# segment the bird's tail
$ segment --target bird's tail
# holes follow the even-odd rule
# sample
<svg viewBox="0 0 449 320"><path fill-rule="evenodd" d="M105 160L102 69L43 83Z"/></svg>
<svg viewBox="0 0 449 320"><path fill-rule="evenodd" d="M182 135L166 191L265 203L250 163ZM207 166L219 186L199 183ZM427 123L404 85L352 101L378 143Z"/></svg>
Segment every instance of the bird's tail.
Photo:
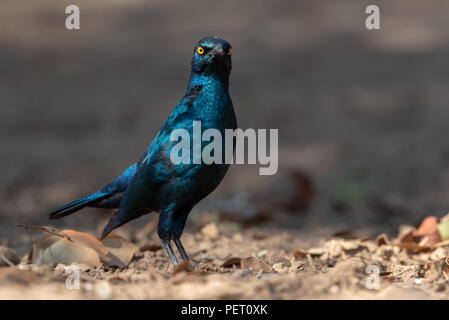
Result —
<svg viewBox="0 0 449 320"><path fill-rule="evenodd" d="M56 219L64 217L73 213L83 208L103 199L109 196L111 193L102 192L100 191L87 196L67 204L48 214L50 219Z"/></svg>

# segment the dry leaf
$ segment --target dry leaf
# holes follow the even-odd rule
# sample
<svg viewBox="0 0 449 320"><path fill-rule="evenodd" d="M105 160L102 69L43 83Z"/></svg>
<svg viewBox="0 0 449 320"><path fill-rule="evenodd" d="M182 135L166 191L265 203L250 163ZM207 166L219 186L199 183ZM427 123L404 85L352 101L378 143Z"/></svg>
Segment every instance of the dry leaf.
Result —
<svg viewBox="0 0 449 320"><path fill-rule="evenodd" d="M426 246L422 246L416 243L412 242L394 242L393 244L398 247L401 248L417 253L430 251L434 249L433 247Z"/></svg>
<svg viewBox="0 0 449 320"><path fill-rule="evenodd" d="M256 257L261 258L267 255L268 253L269 252L265 249L264 249L260 251L256 254Z"/></svg>
<svg viewBox="0 0 449 320"><path fill-rule="evenodd" d="M273 270L279 273L284 273L288 272L288 268L287 268L282 264L284 263L279 262L275 264L274 264L272 268L273 268Z"/></svg>
<svg viewBox="0 0 449 320"><path fill-rule="evenodd" d="M342 241L341 244L341 248L342 246L343 250L348 251L356 250L365 246L361 245L358 241Z"/></svg>
<svg viewBox="0 0 449 320"><path fill-rule="evenodd" d="M307 253L311 255L313 257L318 257L326 253L328 251L324 248L312 248L310 249L309 249Z"/></svg>
<svg viewBox="0 0 449 320"><path fill-rule="evenodd" d="M422 237L420 243L419 241L419 245L424 246L432 246L438 243L440 243L441 240L438 232L428 235Z"/></svg>
<svg viewBox="0 0 449 320"><path fill-rule="evenodd" d="M103 261L107 261L110 259L107 258L108 250L103 244L100 240L89 234L73 230L66 229L60 232L61 236L62 235L68 236L73 241L95 250Z"/></svg>
<svg viewBox="0 0 449 320"><path fill-rule="evenodd" d="M429 216L424 219L419 227L417 231L417 235L423 237L424 242L420 242L421 244L430 245L440 242L441 240L440 234L438 230L438 221L437 217L433 216Z"/></svg>
<svg viewBox="0 0 449 320"><path fill-rule="evenodd" d="M161 247L163 246L156 244L147 244L149 245L145 245L139 248L140 251L143 252L148 251L155 252L163 248Z"/></svg>
<svg viewBox="0 0 449 320"><path fill-rule="evenodd" d="M376 237L375 242L376 242L378 246L386 245L390 245L390 241L388 237L385 233L383 233Z"/></svg>
<svg viewBox="0 0 449 320"><path fill-rule="evenodd" d="M346 240L353 240L358 238L352 231L348 230L343 230L345 231L341 231L335 232L332 236L332 237L345 239Z"/></svg>
<svg viewBox="0 0 449 320"><path fill-rule="evenodd" d="M447 262L448 262L446 258L442 258L434 261L430 261L426 263L425 263L423 268L425 271L425 277L427 282L431 282L436 281L442 278L446 278L449 274L448 272L449 270L447 267Z"/></svg>
<svg viewBox="0 0 449 320"><path fill-rule="evenodd" d="M271 272L272 270L271 266L262 260L254 257L248 257L241 260L241 268L244 270L251 270L257 272L261 271L265 273Z"/></svg>
<svg viewBox="0 0 449 320"><path fill-rule="evenodd" d="M42 240L37 243L33 244L32 255L32 263L37 265L46 264L53 264L62 263L68 265L75 263L84 263L92 265L96 267L100 266L100 258L98 254L95 250L80 243L70 241L70 240L53 235L46 235Z"/></svg>
<svg viewBox="0 0 449 320"><path fill-rule="evenodd" d="M399 234L397 238L396 237L395 242L408 243L416 242L415 235L416 231L414 227L405 225L406 226L400 226L399 230Z"/></svg>
<svg viewBox="0 0 449 320"><path fill-rule="evenodd" d="M238 266L240 266L241 262L242 259L237 257L232 257L228 259L220 266L223 267L229 268L235 265Z"/></svg>
<svg viewBox="0 0 449 320"><path fill-rule="evenodd" d="M73 230L64 230L60 232L53 228L42 226L37 226L17 225L28 229L38 229L50 233L43 236L41 240L36 243L32 243L32 248L29 257L29 262L39 265L42 264L54 264L61 263L69 265L73 263L85 263L97 267L100 265L100 260L109 261L107 255L108 251L99 240L91 235Z"/></svg>
<svg viewBox="0 0 449 320"><path fill-rule="evenodd" d="M308 250L303 250L301 249L295 250L292 254L295 259L302 259L306 257L309 253L311 256L312 257L319 257L326 253L327 252L325 248L312 248Z"/></svg>
<svg viewBox="0 0 449 320"><path fill-rule="evenodd" d="M305 251L301 250L297 250L292 253L292 254L295 259L301 259L305 258L308 253Z"/></svg>
<svg viewBox="0 0 449 320"><path fill-rule="evenodd" d="M428 235L438 231L437 227L438 223L438 221L437 217L433 216L427 216L421 223L418 229L417 230L417 235L422 236Z"/></svg>
<svg viewBox="0 0 449 320"><path fill-rule="evenodd" d="M101 241L108 251L109 252L107 256L109 261L103 261L106 265L111 266L116 266L122 268L127 266L135 254L139 249L136 245L115 234L111 234Z"/></svg>

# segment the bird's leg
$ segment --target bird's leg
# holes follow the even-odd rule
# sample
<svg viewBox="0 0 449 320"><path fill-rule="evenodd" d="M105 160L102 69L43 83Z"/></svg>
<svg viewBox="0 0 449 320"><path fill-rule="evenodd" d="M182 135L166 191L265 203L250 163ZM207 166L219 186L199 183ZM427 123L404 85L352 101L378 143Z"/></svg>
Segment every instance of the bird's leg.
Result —
<svg viewBox="0 0 449 320"><path fill-rule="evenodd" d="M166 251L169 256L170 259L173 264L177 264L178 262L178 261L175 254L173 249L170 244L170 241L165 240L161 238L160 240L162 245Z"/></svg>
<svg viewBox="0 0 449 320"><path fill-rule="evenodd" d="M180 239L179 238L175 238L174 240L175 244L179 251L183 260L185 261L189 260L189 258L185 251L185 250L182 244Z"/></svg>
<svg viewBox="0 0 449 320"><path fill-rule="evenodd" d="M168 254L170 259L173 264L177 264L178 261L172 247L171 246L170 241L172 236L173 222L173 214L170 210L170 212L162 212L159 214L158 229L158 234L162 245Z"/></svg>
<svg viewBox="0 0 449 320"><path fill-rule="evenodd" d="M181 255L182 259L185 261L189 260L189 258L185 251L180 239L181 236L186 222L186 220L190 211L190 209L191 208L176 212L174 216L173 227L173 232L172 236L176 246Z"/></svg>

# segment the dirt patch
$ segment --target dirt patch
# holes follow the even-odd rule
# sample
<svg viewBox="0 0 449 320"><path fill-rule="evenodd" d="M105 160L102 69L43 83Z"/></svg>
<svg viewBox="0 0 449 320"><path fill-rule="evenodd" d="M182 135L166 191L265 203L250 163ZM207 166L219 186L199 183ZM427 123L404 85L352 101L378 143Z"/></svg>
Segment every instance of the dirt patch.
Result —
<svg viewBox="0 0 449 320"><path fill-rule="evenodd" d="M158 246L157 236L151 233L137 244L141 248L126 268L108 267L102 264L99 268L80 267L80 288L71 290L66 288L66 280L71 274L69 266L58 264L53 266L25 264L25 258L17 267L0 267L0 299L23 297L33 299L190 299L300 299L304 298L363 299L424 299L437 299L448 298L449 286L445 278L446 258L449 254L449 247L442 247L427 253L415 253L391 244L382 244L370 239L345 239L337 237L314 244L303 240L298 234L276 230L249 229L244 232L231 233L225 224L212 227L218 233L214 240L203 233L186 233L183 239L193 261L175 266L171 265L165 251ZM377 269L379 279L373 280L369 267Z"/></svg>

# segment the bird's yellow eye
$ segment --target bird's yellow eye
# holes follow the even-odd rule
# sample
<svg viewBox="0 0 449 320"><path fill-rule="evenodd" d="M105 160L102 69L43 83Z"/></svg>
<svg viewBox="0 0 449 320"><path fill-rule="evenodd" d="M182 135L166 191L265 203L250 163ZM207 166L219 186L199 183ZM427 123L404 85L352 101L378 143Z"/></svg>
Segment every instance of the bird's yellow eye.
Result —
<svg viewBox="0 0 449 320"><path fill-rule="evenodd" d="M229 56L231 55L231 48L229 48L226 54Z"/></svg>
<svg viewBox="0 0 449 320"><path fill-rule="evenodd" d="M204 54L204 48L201 46L199 46L197 50L198 54L200 54L200 55Z"/></svg>

